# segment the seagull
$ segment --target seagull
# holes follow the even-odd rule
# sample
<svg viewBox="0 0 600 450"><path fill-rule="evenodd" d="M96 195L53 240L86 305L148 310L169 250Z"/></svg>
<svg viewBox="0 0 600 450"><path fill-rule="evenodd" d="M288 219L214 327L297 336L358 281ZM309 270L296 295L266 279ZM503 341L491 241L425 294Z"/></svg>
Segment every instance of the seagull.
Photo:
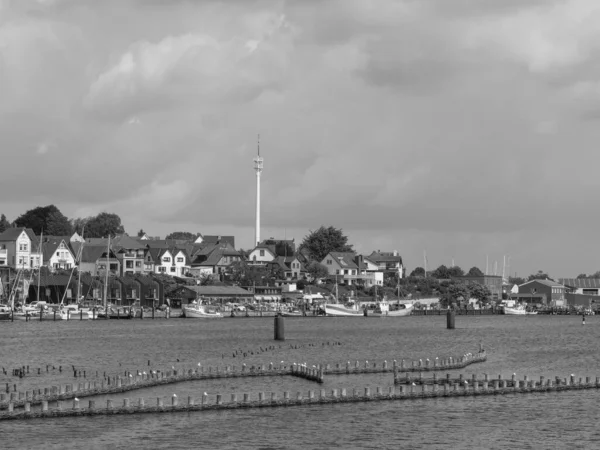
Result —
<svg viewBox="0 0 600 450"><path fill-rule="evenodd" d="M76 401L80 401L79 400L77 397L73 399Z"/></svg>
<svg viewBox="0 0 600 450"><path fill-rule="evenodd" d="M175 394L173 394L173 397L177 397L177 395Z"/></svg>
<svg viewBox="0 0 600 450"><path fill-rule="evenodd" d="M198 367L202 366L201 365L200 361L198 364Z"/></svg>

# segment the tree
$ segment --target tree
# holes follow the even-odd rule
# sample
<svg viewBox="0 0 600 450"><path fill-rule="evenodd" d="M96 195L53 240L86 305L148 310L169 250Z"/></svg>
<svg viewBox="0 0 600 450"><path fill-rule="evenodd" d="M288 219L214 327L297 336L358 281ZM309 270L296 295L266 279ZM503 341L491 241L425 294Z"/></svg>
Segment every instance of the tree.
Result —
<svg viewBox="0 0 600 450"><path fill-rule="evenodd" d="M85 237L94 238L101 238L109 236L113 236L125 233L125 231L120 218L117 214L102 212L96 216L85 219L76 219L73 224L81 225L85 224L85 229L84 231Z"/></svg>
<svg viewBox="0 0 600 450"><path fill-rule="evenodd" d="M468 302L470 297L470 289L466 284L461 282L457 282L449 285L447 290L440 297L440 305L445 308L447 308L457 303L459 306Z"/></svg>
<svg viewBox="0 0 600 450"><path fill-rule="evenodd" d="M199 280L200 286L206 286L213 285L215 281L214 276L213 274L209 274L203 271L200 275Z"/></svg>
<svg viewBox="0 0 600 450"><path fill-rule="evenodd" d="M144 230L142 229L140 229L137 234L137 236L141 238L142 237L146 234Z"/></svg>
<svg viewBox="0 0 600 450"><path fill-rule="evenodd" d="M327 227L321 226L317 231L310 231L309 235L306 236L299 248L307 251L310 258L315 261L322 261L329 252L353 252L352 245L347 244L348 238L343 234L342 229L338 229L332 226Z"/></svg>
<svg viewBox="0 0 600 450"><path fill-rule="evenodd" d="M46 227L44 231L47 235L60 236L69 236L73 233L71 224L68 218L64 216L59 210L52 212L48 215L46 223Z"/></svg>
<svg viewBox="0 0 600 450"><path fill-rule="evenodd" d="M312 280L322 279L329 275L328 268L321 264L316 261L311 261L306 267L307 272L310 276Z"/></svg>
<svg viewBox="0 0 600 450"><path fill-rule="evenodd" d="M467 276L472 277L483 277L484 275L484 274L479 268L474 266L468 271Z"/></svg>
<svg viewBox="0 0 600 450"><path fill-rule="evenodd" d="M519 277L514 276L516 277L509 277L509 284L513 284L520 285L525 283L527 281L523 278Z"/></svg>
<svg viewBox="0 0 600 450"><path fill-rule="evenodd" d="M417 267L411 272L409 276L412 277L425 277L425 272L424 268L420 267Z"/></svg>
<svg viewBox="0 0 600 450"><path fill-rule="evenodd" d="M451 277L449 269L444 265L440 265L437 269L433 271L431 275L433 278L440 279L447 279Z"/></svg>
<svg viewBox="0 0 600 450"><path fill-rule="evenodd" d="M590 275L590 278L600 278L600 271L595 272L594 274Z"/></svg>
<svg viewBox="0 0 600 450"><path fill-rule="evenodd" d="M471 298L475 298L480 303L484 304L488 303L491 297L491 292L488 287L482 284L478 283L472 283L467 284L469 289Z"/></svg>
<svg viewBox="0 0 600 450"><path fill-rule="evenodd" d="M528 277L527 281L538 280L536 279L544 280L549 278L548 274L544 272L541 270L539 270L536 274L532 274Z"/></svg>
<svg viewBox="0 0 600 450"><path fill-rule="evenodd" d="M49 220L53 222L52 226L55 226L58 231L65 231L65 225L63 222L68 220L66 218L55 205L50 205L43 207L37 207L27 211L15 220L15 226L20 227L31 228L37 236L43 232L49 235L48 230ZM71 234L69 232L60 234Z"/></svg>
<svg viewBox="0 0 600 450"><path fill-rule="evenodd" d="M198 233L195 234L190 232L182 231L171 232L165 239L179 240L194 241L196 240L199 235Z"/></svg>
<svg viewBox="0 0 600 450"><path fill-rule="evenodd" d="M453 266L447 269L450 276L451 277L460 277L464 276L464 271L458 266Z"/></svg>
<svg viewBox="0 0 600 450"><path fill-rule="evenodd" d="M11 225L4 214L1 214L0 217L0 233L4 232L7 229L11 227Z"/></svg>

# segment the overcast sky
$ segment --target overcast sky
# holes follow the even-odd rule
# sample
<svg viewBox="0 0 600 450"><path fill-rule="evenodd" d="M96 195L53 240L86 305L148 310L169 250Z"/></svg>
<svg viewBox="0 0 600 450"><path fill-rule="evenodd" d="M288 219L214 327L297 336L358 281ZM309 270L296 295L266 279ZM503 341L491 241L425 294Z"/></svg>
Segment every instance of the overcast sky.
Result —
<svg viewBox="0 0 600 450"><path fill-rule="evenodd" d="M322 224L343 228L358 251L399 250L409 271L422 264L425 250L430 268L454 261L466 270L474 264L485 270L486 254L501 274L503 255L511 255L510 272L525 275L541 269L556 277L600 271L597 237L600 124L600 3L596 0L328 0L318 1L0 0L0 88L1 210L10 220L36 206L56 204L67 217L89 216L105 211L118 213L130 235L142 228L152 236L182 230L212 234L235 234L238 247L251 248L254 235L254 159L258 132L264 157L262 237L301 238Z"/></svg>

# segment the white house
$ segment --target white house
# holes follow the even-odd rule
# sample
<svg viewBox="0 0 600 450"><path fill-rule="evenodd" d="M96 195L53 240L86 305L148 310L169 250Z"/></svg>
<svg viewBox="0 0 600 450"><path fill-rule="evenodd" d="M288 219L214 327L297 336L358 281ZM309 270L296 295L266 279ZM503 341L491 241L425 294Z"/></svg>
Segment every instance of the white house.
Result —
<svg viewBox="0 0 600 450"><path fill-rule="evenodd" d="M157 256L155 260L154 268L156 273L160 273L164 274L175 275L175 268L173 265L173 255L169 249L156 249L158 252Z"/></svg>
<svg viewBox="0 0 600 450"><path fill-rule="evenodd" d="M74 267L77 263L77 259L63 238L54 238L52 237L47 240L45 237L42 246L44 265L48 267L52 271L60 269L68 270Z"/></svg>
<svg viewBox="0 0 600 450"><path fill-rule="evenodd" d="M358 255L348 252L330 252L321 262L327 269L330 276L336 276L339 282L349 285L362 284L368 287L375 285L383 285L383 272L378 269L377 265L370 261L366 262L362 255Z"/></svg>
<svg viewBox="0 0 600 450"><path fill-rule="evenodd" d="M274 248L266 245L258 245L251 251L248 257L248 264L265 265L269 262L275 260L276 256Z"/></svg>
<svg viewBox="0 0 600 450"><path fill-rule="evenodd" d="M175 250L174 248L173 253L174 255L173 260L173 264L175 267L175 276L185 276L189 272L191 267L191 263L188 256L186 252L182 250Z"/></svg>
<svg viewBox="0 0 600 450"><path fill-rule="evenodd" d="M18 269L27 269L38 268L42 263L42 255L39 249L39 241L32 230L27 228L9 228L0 234L0 266L9 266Z"/></svg>

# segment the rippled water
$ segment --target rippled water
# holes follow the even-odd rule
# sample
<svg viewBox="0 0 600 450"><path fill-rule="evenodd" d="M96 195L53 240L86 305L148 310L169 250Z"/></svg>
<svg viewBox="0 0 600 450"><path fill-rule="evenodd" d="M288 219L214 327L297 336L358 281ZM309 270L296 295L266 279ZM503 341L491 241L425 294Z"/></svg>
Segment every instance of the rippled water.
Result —
<svg viewBox="0 0 600 450"><path fill-rule="evenodd" d="M8 370L8 376L0 374L0 386L17 383L19 391L81 381L73 377L71 366L85 371L89 382L106 373L188 366L201 362L204 366L304 362L309 364L397 360L456 356L468 351L475 352L481 343L488 352L488 362L465 368L464 375L479 374L539 377L600 375L600 317L588 317L585 327L578 316L492 316L456 317L457 330L445 329L445 317L428 316L401 318L286 318L286 342L273 342L273 318L208 321L186 319L76 322L0 322L0 365ZM0 422L1 448L334 448L600 448L600 434L597 430L596 413L600 391L591 391L365 403L231 411L105 416ZM140 396L153 404L158 396L170 397L174 392L180 397L222 394L227 401L231 392L257 397L257 392L305 392L316 389L386 387L393 383L392 375L348 376L328 376L323 386L290 377L214 380L176 384L111 396L117 406L124 397L135 403ZM30 365L30 374L22 379L11 377L11 368Z"/></svg>

